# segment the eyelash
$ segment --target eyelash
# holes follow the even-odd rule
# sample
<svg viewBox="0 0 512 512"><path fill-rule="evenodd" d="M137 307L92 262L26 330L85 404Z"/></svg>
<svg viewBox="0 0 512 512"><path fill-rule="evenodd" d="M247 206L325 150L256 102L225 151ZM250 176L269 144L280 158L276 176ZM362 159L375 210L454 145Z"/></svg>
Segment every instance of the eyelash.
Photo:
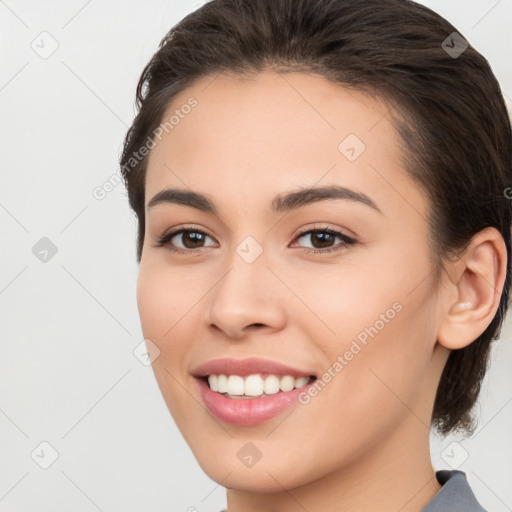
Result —
<svg viewBox="0 0 512 512"><path fill-rule="evenodd" d="M302 248L304 253L308 254L315 253L319 253L323 254L341 251L358 242L356 240L338 231L331 229L326 226L316 226L313 228L307 228L300 230L295 237L294 240L308 234L321 233L326 233L340 238L343 242L338 246L333 248L321 249ZM173 230L165 234L157 240L156 247L164 247L168 250L174 253L189 255L193 253L197 253L202 248L196 249L182 249L170 246L169 241L178 234L187 233L198 233L202 235L207 236L213 239L210 235L200 228L194 226L190 226L186 228L181 227Z"/></svg>

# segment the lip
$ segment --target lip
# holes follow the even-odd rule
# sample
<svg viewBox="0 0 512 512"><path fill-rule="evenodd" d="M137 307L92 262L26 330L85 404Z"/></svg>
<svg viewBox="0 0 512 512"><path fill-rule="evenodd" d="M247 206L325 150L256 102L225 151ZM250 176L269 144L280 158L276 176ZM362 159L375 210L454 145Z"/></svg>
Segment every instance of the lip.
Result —
<svg viewBox="0 0 512 512"><path fill-rule="evenodd" d="M299 395L308 389L315 382L313 381L306 385L292 390L288 392L281 392L260 398L241 399L231 398L210 389L207 383L205 377L196 377L196 379L202 399L209 411L217 418L222 421L233 424L244 426L250 426L257 425L276 417L289 407L299 404Z"/></svg>
<svg viewBox="0 0 512 512"><path fill-rule="evenodd" d="M254 357L243 359L222 358L209 361L196 367L192 373L196 379L201 397L209 411L218 419L228 423L246 426L257 425L277 416L290 406L299 404L298 397L313 383L315 379L306 385L287 392L279 392L265 397L245 399L231 398L210 389L206 381L207 376L213 374L238 375L243 377L253 374L259 374L263 376L270 374L281 375L290 375L294 378L316 376L314 372L292 367L276 361Z"/></svg>
<svg viewBox="0 0 512 512"><path fill-rule="evenodd" d="M302 377L317 376L314 372L305 370L297 369L276 361L258 358L235 359L229 358L222 358L209 361L196 367L192 373L196 377L202 378L212 374L238 375L243 377L253 374L267 374L290 375L296 378Z"/></svg>

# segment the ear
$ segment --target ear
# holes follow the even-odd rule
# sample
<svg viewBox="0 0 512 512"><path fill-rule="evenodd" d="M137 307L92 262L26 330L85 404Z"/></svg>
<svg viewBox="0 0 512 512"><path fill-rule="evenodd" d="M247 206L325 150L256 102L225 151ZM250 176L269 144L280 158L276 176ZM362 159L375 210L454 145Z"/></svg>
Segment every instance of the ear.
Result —
<svg viewBox="0 0 512 512"><path fill-rule="evenodd" d="M442 296L442 316L438 336L439 344L449 349L460 349L472 343L483 333L493 319L498 308L505 281L507 266L507 250L502 236L496 228L488 227L474 235L470 243L464 252L456 261L448 263L450 281L440 292Z"/></svg>

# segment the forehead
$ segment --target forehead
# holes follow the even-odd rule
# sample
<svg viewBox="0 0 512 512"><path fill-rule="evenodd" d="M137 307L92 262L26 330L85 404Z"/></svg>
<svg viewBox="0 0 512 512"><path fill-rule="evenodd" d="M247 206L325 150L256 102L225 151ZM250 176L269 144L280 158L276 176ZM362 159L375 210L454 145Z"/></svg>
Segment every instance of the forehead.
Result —
<svg viewBox="0 0 512 512"><path fill-rule="evenodd" d="M188 188L209 193L214 191L227 200L237 197L247 205L253 201L257 203L284 190L318 184L335 183L360 189L385 204L399 197L391 184L416 188L403 169L401 141L391 122L387 104L360 91L345 88L322 77L303 73L281 73L267 71L254 75L241 77L226 73L205 77L174 97L162 119L162 124L173 117L172 128L164 131L150 154L146 180L146 203L158 192L166 187ZM407 194L416 194L418 202L423 200L419 190L408 190Z"/></svg>

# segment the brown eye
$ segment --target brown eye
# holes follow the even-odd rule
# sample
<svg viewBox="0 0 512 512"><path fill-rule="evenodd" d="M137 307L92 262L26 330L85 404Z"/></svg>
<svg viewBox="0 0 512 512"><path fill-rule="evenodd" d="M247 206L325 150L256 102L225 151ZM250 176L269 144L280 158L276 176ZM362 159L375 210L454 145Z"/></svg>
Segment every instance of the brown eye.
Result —
<svg viewBox="0 0 512 512"><path fill-rule="evenodd" d="M207 238L213 239L205 232L199 229L193 228L188 229L178 229L167 233L158 240L157 245L159 247L164 247L169 250L182 253L193 252L198 249L209 247L204 245Z"/></svg>
<svg viewBox="0 0 512 512"><path fill-rule="evenodd" d="M307 234L310 238L313 248L317 248L321 249L331 247L334 242L336 238L336 235L325 231L312 231ZM307 235L302 235L303 237Z"/></svg>
<svg viewBox="0 0 512 512"><path fill-rule="evenodd" d="M183 231L174 234L174 236L170 239L176 238L179 240L181 235L181 242L185 248L190 249L194 249L200 247L204 244L205 239L207 235L194 231L183 230Z"/></svg>
<svg viewBox="0 0 512 512"><path fill-rule="evenodd" d="M309 239L312 247L299 246L304 248L306 253L310 252L319 253L326 253L340 250L356 243L356 241L340 232L335 230L325 228L313 229L303 232L295 238L298 240L302 238ZM342 240L337 246L333 245L337 239Z"/></svg>

